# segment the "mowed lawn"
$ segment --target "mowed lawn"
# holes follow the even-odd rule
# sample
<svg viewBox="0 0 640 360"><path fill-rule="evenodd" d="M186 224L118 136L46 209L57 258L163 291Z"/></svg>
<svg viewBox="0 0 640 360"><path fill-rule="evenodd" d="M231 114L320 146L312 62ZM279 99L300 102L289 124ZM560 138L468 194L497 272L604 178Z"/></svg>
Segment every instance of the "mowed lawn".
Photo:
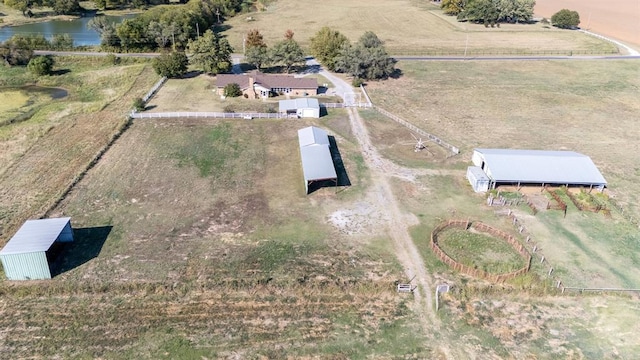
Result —
<svg viewBox="0 0 640 360"><path fill-rule="evenodd" d="M369 83L367 87L373 103L403 118L461 148L461 154L434 167L458 172L425 178L425 186L431 190L412 193L407 205L411 212L424 215L423 223L436 224L432 217L447 218L456 210L455 215L493 219L493 211L484 207L482 197L473 194L464 176L464 169L470 162L470 155L474 147L488 147L579 151L591 157L609 182L608 194L624 207L627 214L639 218L638 198L640 177L637 164L639 129L635 122L640 105L636 100L636 90L640 84L635 63L631 61L596 62L592 61L469 62L401 62L399 66L404 74L400 79ZM636 255L639 249L640 231L617 211L611 220L601 214L581 213L570 203L567 219L559 211L543 212L533 217L526 207L518 211L540 248L567 286L638 287L640 259ZM375 125L381 120L374 114L363 113ZM377 136L385 147L384 136ZM426 163L435 165L426 157Z"/></svg>
<svg viewBox="0 0 640 360"><path fill-rule="evenodd" d="M314 2L291 0L280 0L268 6L266 11L250 14L252 21L248 21L246 16L238 16L225 22L230 28L224 32L236 52L242 52L242 38L251 29L258 29L264 36L266 42L270 46L283 38L285 31L290 29L295 33L294 38L304 47L308 49L311 37L324 26L340 31L354 42L366 31L374 31L384 42L390 54L464 53L466 47L468 53L489 53L556 52L581 51L596 53L616 51L612 45L592 37L573 31L564 31L540 25L505 25L500 28L486 28L482 25L459 23L454 18L443 15L438 7L426 1L408 0L389 1L379 0L357 0L347 1L331 0Z"/></svg>

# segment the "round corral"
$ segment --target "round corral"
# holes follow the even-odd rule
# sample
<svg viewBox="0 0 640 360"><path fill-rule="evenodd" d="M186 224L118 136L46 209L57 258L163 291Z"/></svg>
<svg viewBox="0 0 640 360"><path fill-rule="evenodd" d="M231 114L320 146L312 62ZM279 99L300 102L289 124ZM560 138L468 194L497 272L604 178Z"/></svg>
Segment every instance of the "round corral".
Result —
<svg viewBox="0 0 640 360"><path fill-rule="evenodd" d="M503 282L528 272L531 262L531 256L525 248L512 236L505 232L480 222L473 222L466 220L461 220L451 219L438 225L431 233L430 246L438 258L443 262L458 271L472 276L495 282ZM515 270L501 273L495 273L483 270L477 266L472 266L462 263L459 259L455 259L446 252L442 248L438 242L440 236L449 230L461 230L480 234L504 241L512 247L523 260L525 265ZM475 251L472 246L468 251Z"/></svg>

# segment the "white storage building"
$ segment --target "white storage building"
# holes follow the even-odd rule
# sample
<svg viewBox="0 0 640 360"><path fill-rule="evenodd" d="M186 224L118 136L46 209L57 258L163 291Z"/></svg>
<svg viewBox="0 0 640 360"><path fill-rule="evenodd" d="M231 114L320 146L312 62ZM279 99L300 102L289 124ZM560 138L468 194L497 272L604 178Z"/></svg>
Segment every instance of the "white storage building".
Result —
<svg viewBox="0 0 640 360"><path fill-rule="evenodd" d="M330 144L327 132L325 130L312 126L298 130L298 136L305 186L305 190L308 195L310 185L315 182L331 180L337 185L337 174L334 165L330 149Z"/></svg>
<svg viewBox="0 0 640 360"><path fill-rule="evenodd" d="M6 277L10 280L20 280L51 279L50 263L49 265L52 248L59 243L69 242L73 241L73 232L69 217L64 218L58 218L34 220L27 220L0 252L0 259L2 263Z"/></svg>
<svg viewBox="0 0 640 360"><path fill-rule="evenodd" d="M490 182L490 187L494 188L498 184L515 184L519 185L528 184L580 186L588 186L602 190L608 184L593 162L590 157L573 151L518 150L512 149L474 149L472 160L473 164L484 172ZM474 189L478 186L476 177L476 183L469 179Z"/></svg>
<svg viewBox="0 0 640 360"><path fill-rule="evenodd" d="M318 99L314 98L295 98L297 99L281 100L279 102L279 112L285 114L298 116L296 117L300 118L320 118L320 108L319 104Z"/></svg>

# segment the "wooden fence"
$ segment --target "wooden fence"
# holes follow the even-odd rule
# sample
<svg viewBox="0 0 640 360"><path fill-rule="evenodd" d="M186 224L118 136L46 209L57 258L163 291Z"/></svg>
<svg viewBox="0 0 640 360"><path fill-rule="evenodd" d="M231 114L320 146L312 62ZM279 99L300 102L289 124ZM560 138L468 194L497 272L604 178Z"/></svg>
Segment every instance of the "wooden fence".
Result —
<svg viewBox="0 0 640 360"><path fill-rule="evenodd" d="M427 138L432 141L450 151L454 155L459 154L459 149L436 136L425 131L406 121L391 113L377 106L374 106L375 109L382 114L397 122L422 136Z"/></svg>
<svg viewBox="0 0 640 360"><path fill-rule="evenodd" d="M429 245L439 259L446 264L455 270L466 274L472 276L495 282L503 282L523 274L529 271L531 263L531 256L524 246L517 241L513 236L480 222L471 222L467 220L451 219L440 224L432 231ZM466 230L473 228L478 231L490 234L495 237L501 238L510 244L526 261L526 265L518 270L509 273L501 274L491 274L479 269L476 269L458 262L445 253L439 246L437 237L440 232L449 227L458 227Z"/></svg>

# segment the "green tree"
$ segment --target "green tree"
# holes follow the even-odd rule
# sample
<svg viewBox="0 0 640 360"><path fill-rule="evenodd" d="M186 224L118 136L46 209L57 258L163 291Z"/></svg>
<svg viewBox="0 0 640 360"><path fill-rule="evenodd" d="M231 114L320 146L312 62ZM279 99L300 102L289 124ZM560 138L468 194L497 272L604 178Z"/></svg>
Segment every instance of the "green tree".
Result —
<svg viewBox="0 0 640 360"><path fill-rule="evenodd" d="M347 73L351 75L356 79L370 80L387 78L395 72L395 66L396 60L390 57L387 53L381 40L372 32L367 32L361 37L356 45L344 44L336 60L336 71Z"/></svg>
<svg viewBox="0 0 640 360"><path fill-rule="evenodd" d="M52 8L56 14L72 14L77 12L81 9L77 0L54 0L50 3Z"/></svg>
<svg viewBox="0 0 640 360"><path fill-rule="evenodd" d="M174 78L182 76L187 70L188 66L188 59L186 55L182 52L174 52L170 54L164 54L158 57L154 58L152 65L154 69L158 75L170 78Z"/></svg>
<svg viewBox="0 0 640 360"><path fill-rule="evenodd" d="M55 50L66 50L73 49L74 45L73 42L73 38L68 34L54 34L51 43L51 48Z"/></svg>
<svg viewBox="0 0 640 360"><path fill-rule="evenodd" d="M31 13L30 9L32 5L31 1L29 0L4 0L4 4L9 7L18 10L22 12L23 16L27 17L31 17Z"/></svg>
<svg viewBox="0 0 640 360"><path fill-rule="evenodd" d="M229 72L232 67L231 57L232 49L227 40L221 37L216 33L211 30L207 30L200 38L194 41L190 40L188 44L188 48L191 54L191 63L200 67L206 72L214 75L220 73Z"/></svg>
<svg viewBox="0 0 640 360"><path fill-rule="evenodd" d="M339 32L328 27L322 27L311 39L311 54L321 63L327 67L331 71L335 70L335 61L340 52L340 50L348 41L347 37Z"/></svg>
<svg viewBox="0 0 640 360"><path fill-rule="evenodd" d="M245 57L245 62L255 67L260 70L263 65L269 63L269 55L267 47L257 46L250 47L246 50Z"/></svg>
<svg viewBox="0 0 640 360"><path fill-rule="evenodd" d="M270 59L274 64L283 65L287 73L290 72L292 67L296 65L304 65L305 61L304 52L298 43L292 39L286 39L274 44L274 45L270 52Z"/></svg>
<svg viewBox="0 0 640 360"><path fill-rule="evenodd" d="M237 97L242 95L242 91L238 83L230 83L225 86L223 90L223 95L226 97Z"/></svg>
<svg viewBox="0 0 640 360"><path fill-rule="evenodd" d="M578 11L572 11L568 9L563 9L552 15L551 20L552 24L557 27L565 29L573 29L577 27L580 23L580 19Z"/></svg>
<svg viewBox="0 0 640 360"><path fill-rule="evenodd" d="M478 23L483 23L486 25L494 25L498 22L500 14L499 9L500 0L468 0L463 11L458 14L458 19Z"/></svg>
<svg viewBox="0 0 640 360"><path fill-rule="evenodd" d="M119 39L116 32L116 28L114 24L108 21L105 16L94 16L87 24L87 28L96 31L100 35L101 41L101 45L111 47L120 45Z"/></svg>
<svg viewBox="0 0 640 360"><path fill-rule="evenodd" d="M533 13L535 4L535 0L501 0L498 4L498 21L501 22L513 23L524 22L530 22L533 17Z"/></svg>
<svg viewBox="0 0 640 360"><path fill-rule="evenodd" d="M166 48L169 44L174 33L175 33L176 25L175 23L167 24L156 21L151 21L148 26L148 36L154 39L159 48Z"/></svg>
<svg viewBox="0 0 640 360"><path fill-rule="evenodd" d="M27 67L28 70L38 76L49 75L51 74L53 68L54 62L53 58L49 56L38 56L31 59L28 64Z"/></svg>
<svg viewBox="0 0 640 360"><path fill-rule="evenodd" d="M11 66L21 65L25 65L29 62L33 55L33 50L25 44L19 42L12 38L0 44L0 58L4 64Z"/></svg>

